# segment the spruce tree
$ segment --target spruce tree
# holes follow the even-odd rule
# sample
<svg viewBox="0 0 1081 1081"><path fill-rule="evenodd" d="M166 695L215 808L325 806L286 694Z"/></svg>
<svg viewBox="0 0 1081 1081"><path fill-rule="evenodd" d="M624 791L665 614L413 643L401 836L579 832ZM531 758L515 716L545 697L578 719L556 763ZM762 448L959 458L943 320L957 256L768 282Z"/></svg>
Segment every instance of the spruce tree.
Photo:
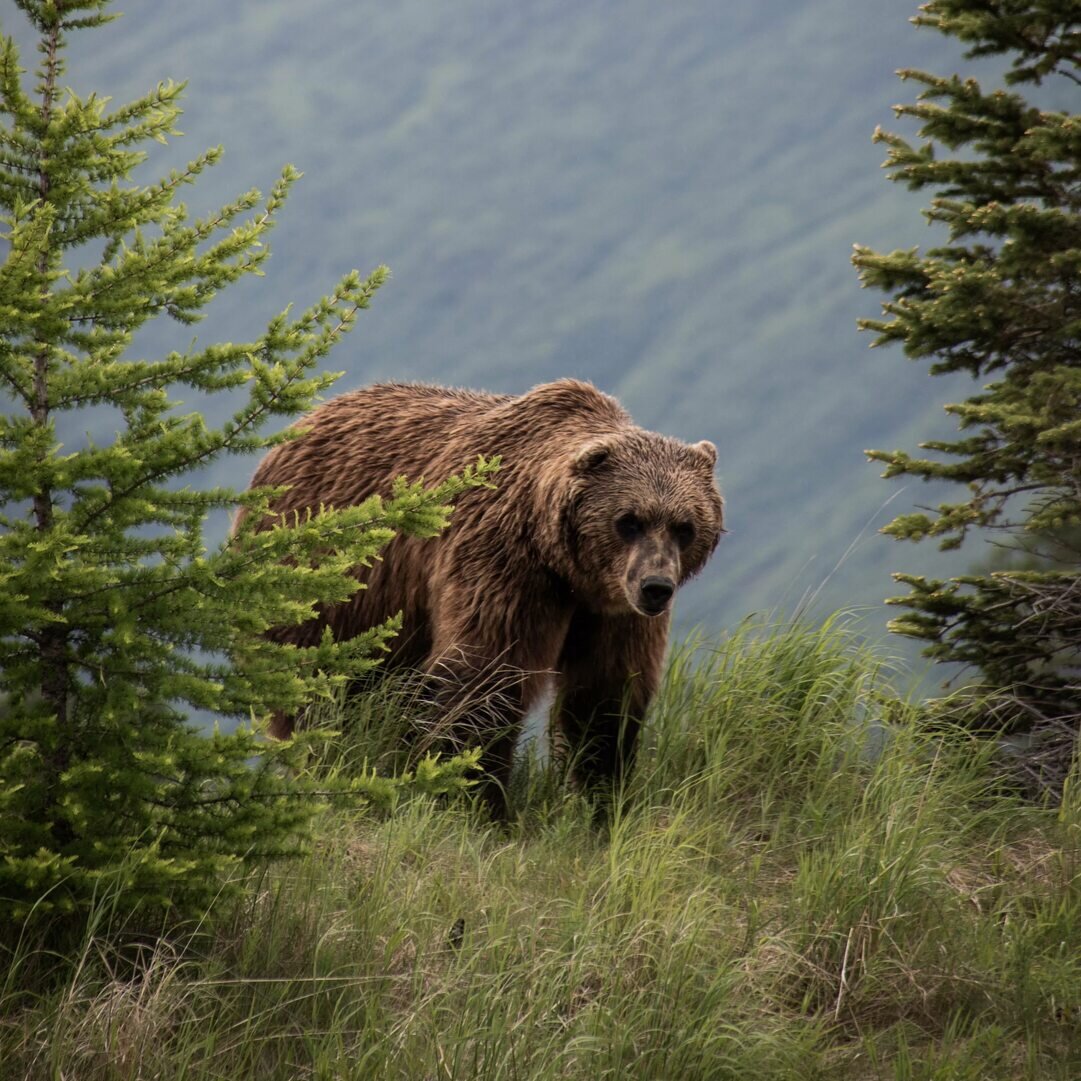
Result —
<svg viewBox="0 0 1081 1081"><path fill-rule="evenodd" d="M861 320L861 326L876 332L875 345L901 342L909 357L930 359L931 374L966 372L982 385L966 401L945 406L960 428L957 438L920 444L930 455L874 450L868 456L887 465L885 477L905 475L967 484L965 497L926 513L902 514L884 529L892 537L916 541L933 536L944 549L957 548L972 534L1014 551L950 580L895 574L912 592L888 602L908 608L891 629L924 640L929 657L976 667L985 688L996 692L994 718L1022 729L1067 734L1056 743L1057 774L1061 779L1081 712L1081 292L1081 114L1039 107L1020 91L1052 80L1073 94L1081 82L1081 17L1075 0L929 0L912 22L964 41L968 58L1000 56L1008 59L1004 88L987 88L975 79L904 70L900 77L922 86L916 102L894 107L897 115L918 121L921 144L879 130L874 137L889 147L886 165L891 179L934 194L925 217L948 233L945 243L923 253L914 249L882 254L857 246L854 257L863 285L887 292L883 318Z"/></svg>
<svg viewBox="0 0 1081 1081"><path fill-rule="evenodd" d="M189 475L228 455L255 453L297 433L265 434L264 426L307 410L336 377L316 369L387 276L348 273L332 292L300 315L282 312L251 342L198 345L151 360L127 356L134 332L157 315L192 324L218 292L244 275L259 274L269 252L263 241L298 174L288 166L265 200L251 190L208 217L190 220L176 194L221 157L212 149L154 184L133 183L132 170L147 157L143 145L175 136L181 87L167 82L137 101L115 108L96 94L81 97L61 85L68 37L93 35L110 19L107 0L17 0L40 37L36 87L27 91L13 39L0 45L0 211L7 256L0 270L0 384L6 404L0 428L0 925L32 912L84 914L96 894L108 893L125 910L157 905L188 913L208 903L242 861L295 851L317 804L314 788L284 774L296 748L266 744L252 723L275 709L296 710L372 666L393 623L346 642L301 649L271 643L262 632L311 617L316 606L342 602L358 587L349 569L372 559L396 530L431 536L445 524L453 495L484 478L488 466L429 488L402 481L391 498L319 513L265 532L244 529L232 542L209 548L202 532L209 512L245 506L261 519L274 492L191 487ZM176 390L230 395L236 411L219 428L178 405ZM242 719L236 732L207 735L188 722L190 706ZM100 444L81 438L80 409L107 411L116 437ZM463 763L441 770L428 764L421 779L432 789L458 782ZM386 792L386 785L357 784L358 794Z"/></svg>

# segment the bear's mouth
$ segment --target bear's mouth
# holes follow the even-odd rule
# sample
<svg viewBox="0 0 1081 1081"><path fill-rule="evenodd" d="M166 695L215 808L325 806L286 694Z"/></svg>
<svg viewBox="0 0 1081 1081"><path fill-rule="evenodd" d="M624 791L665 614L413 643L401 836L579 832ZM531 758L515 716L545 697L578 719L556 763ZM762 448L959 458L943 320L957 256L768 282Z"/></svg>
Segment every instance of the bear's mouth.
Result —
<svg viewBox="0 0 1081 1081"><path fill-rule="evenodd" d="M653 618L662 614L668 610L670 606L667 601L659 605L649 605L640 601L633 606L640 614L649 618Z"/></svg>

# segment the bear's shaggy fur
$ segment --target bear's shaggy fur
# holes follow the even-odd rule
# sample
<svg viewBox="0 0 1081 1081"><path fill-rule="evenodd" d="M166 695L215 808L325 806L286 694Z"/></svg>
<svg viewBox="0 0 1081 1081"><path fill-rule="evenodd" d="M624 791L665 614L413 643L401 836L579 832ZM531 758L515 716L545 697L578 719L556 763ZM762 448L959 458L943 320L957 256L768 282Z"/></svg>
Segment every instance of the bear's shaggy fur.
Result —
<svg viewBox="0 0 1081 1081"><path fill-rule="evenodd" d="M636 427L618 402L588 384L566 379L511 396L412 384L377 385L332 399L298 422L308 434L274 448L258 466L252 485L291 485L273 506L276 512L356 504L374 493L387 494L395 477L441 479L488 455L502 458L494 489L471 489L459 499L450 527L437 539L394 538L374 565L357 573L369 588L305 625L282 629L275 636L301 645L315 642L327 623L338 638L347 638L401 611L403 623L385 664L427 672L436 704L452 715L450 747L483 743L487 798L496 817L505 813L505 789L523 717L552 680L557 681L552 731L584 787L619 780L632 761L639 723L658 683L666 646L671 594L706 563L722 531L722 502L713 475L717 450L707 441L692 445ZM290 735L293 719L277 717L273 734Z"/></svg>

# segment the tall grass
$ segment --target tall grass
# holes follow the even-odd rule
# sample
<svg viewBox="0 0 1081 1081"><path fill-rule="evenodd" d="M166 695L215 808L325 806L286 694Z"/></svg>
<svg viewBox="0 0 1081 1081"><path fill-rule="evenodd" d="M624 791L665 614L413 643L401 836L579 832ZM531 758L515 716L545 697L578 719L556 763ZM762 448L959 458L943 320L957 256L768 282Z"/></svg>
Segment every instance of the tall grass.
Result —
<svg viewBox="0 0 1081 1081"><path fill-rule="evenodd" d="M263 1078L540 1079L1076 1078L1081 1070L1081 798L1073 787L1058 810L1030 806L1003 788L991 763L993 747L957 731L921 728L917 706L897 697L879 663L836 623L819 628L746 626L721 642L697 641L677 650L651 720L631 787L605 830L539 755L526 755L515 781L518 819L508 832L491 827L467 804L416 799L381 817L328 812L317 850L303 861L269 869L250 883L244 904L187 931L132 943L100 927L48 981L30 943L10 955L0 993L0 1078L15 1079ZM355 715L329 769L395 762L394 732L409 692L385 688L350 708Z"/></svg>

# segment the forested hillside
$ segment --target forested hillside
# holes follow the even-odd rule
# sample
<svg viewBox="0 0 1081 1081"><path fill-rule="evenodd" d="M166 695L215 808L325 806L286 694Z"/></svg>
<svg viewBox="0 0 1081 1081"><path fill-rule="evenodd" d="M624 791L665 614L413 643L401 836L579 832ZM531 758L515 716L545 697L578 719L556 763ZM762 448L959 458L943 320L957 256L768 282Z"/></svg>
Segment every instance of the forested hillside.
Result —
<svg viewBox="0 0 1081 1081"><path fill-rule="evenodd" d="M874 605L894 590L890 569L936 569L933 550L910 551L874 534L892 514L928 493L910 485L883 511L892 489L863 458L862 448L911 445L937 427L948 389L893 355L869 353L854 320L877 310L878 298L860 292L848 258L855 240L882 248L926 243L933 234L919 225L918 200L884 181L870 134L906 93L892 73L903 65L948 72L958 67L956 44L906 25L915 6L892 0L651 4L611 0L513 5L486 0L382 4L244 0L161 5L131 0L121 21L97 35L97 54L79 57L66 77L75 88L106 88L119 103L153 86L164 73L190 82L184 131L147 166L154 175L221 141L227 158L188 196L193 209L206 210L252 185L268 188L286 160L306 172L274 237L267 282L238 286L200 328L156 325L139 340L148 355L222 337L244 338L285 303L306 304L348 268L388 263L395 276L330 365L347 370L339 390L384 378L424 379L513 392L564 374L587 378L620 397L644 426L717 443L731 531L704 579L681 599L682 622L724 626L753 610L793 603L824 580L858 536L865 536L823 591L823 606ZM113 431L112 417L86 413L85 429ZM5 31L24 32L5 12Z"/></svg>

